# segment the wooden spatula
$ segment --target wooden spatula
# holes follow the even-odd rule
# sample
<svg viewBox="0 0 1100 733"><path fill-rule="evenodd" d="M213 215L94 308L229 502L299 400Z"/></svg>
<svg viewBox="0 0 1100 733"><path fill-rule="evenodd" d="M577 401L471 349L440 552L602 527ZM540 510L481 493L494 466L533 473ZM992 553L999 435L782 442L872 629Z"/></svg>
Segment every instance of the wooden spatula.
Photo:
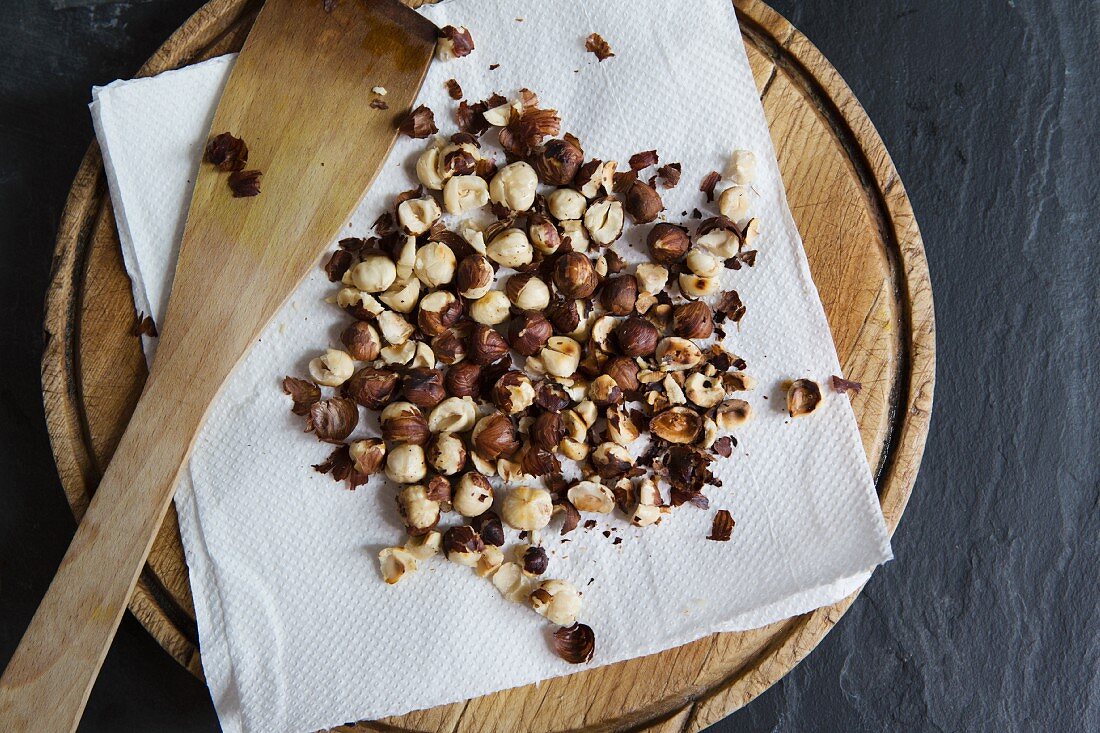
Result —
<svg viewBox="0 0 1100 733"><path fill-rule="evenodd" d="M321 0L267 0L235 65L214 118L211 135L227 131L244 139L249 149L248 168L263 171L259 196L234 199L225 173L206 163L200 166L155 362L136 410L51 585L0 682L0 731L73 731L174 491L175 483L209 407L232 370L337 234L381 167L396 137L396 122L414 102L433 54L437 30L429 21L393 0L341 0L327 13ZM387 111L370 107L375 86L386 88Z"/></svg>

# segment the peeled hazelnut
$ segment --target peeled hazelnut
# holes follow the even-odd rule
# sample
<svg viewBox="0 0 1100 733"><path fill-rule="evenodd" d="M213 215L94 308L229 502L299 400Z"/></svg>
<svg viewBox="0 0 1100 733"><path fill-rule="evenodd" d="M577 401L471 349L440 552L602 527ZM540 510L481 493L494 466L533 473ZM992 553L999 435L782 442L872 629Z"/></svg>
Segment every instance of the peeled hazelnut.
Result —
<svg viewBox="0 0 1100 733"><path fill-rule="evenodd" d="M614 176L617 165L616 161L608 161L592 160L580 166L574 179L574 184L582 195L591 200L597 197L602 193L609 195L613 192Z"/></svg>
<svg viewBox="0 0 1100 733"><path fill-rule="evenodd" d="M682 406L673 406L654 416L650 421L650 432L671 443L682 444L688 444L694 442L700 435L702 431L702 417L693 409Z"/></svg>
<svg viewBox="0 0 1100 733"><path fill-rule="evenodd" d="M359 290L353 287L344 287L337 293L336 302L338 306L360 321L370 321L377 317L384 309L377 299L368 293Z"/></svg>
<svg viewBox="0 0 1100 733"><path fill-rule="evenodd" d="M636 271L636 277L638 286L640 291L654 294L662 292L665 288L669 272L668 269L661 265L649 263L642 263L637 266Z"/></svg>
<svg viewBox="0 0 1100 733"><path fill-rule="evenodd" d="M587 458L590 451L590 447L587 442L569 437L565 437L562 441L559 448L561 452L566 458L576 461L582 461Z"/></svg>
<svg viewBox="0 0 1100 733"><path fill-rule="evenodd" d="M536 214L528 218L528 235L532 245L543 254L554 254L561 246L561 237L557 228L549 218L541 214Z"/></svg>
<svg viewBox="0 0 1100 733"><path fill-rule="evenodd" d="M569 252L558 257L554 265L553 280L558 291L567 298L586 298L592 295L599 283L599 279L594 270L591 260L584 254L577 252Z"/></svg>
<svg viewBox="0 0 1100 733"><path fill-rule="evenodd" d="M633 459L627 449L619 443L609 441L600 444L592 453L591 459L599 474L603 478L612 478L620 476L629 470L633 464Z"/></svg>
<svg viewBox="0 0 1100 733"><path fill-rule="evenodd" d="M442 546L442 533L435 530L431 530L423 534L412 537L405 543L404 549L410 554L418 560L424 560L433 556L439 552Z"/></svg>
<svg viewBox="0 0 1100 733"><path fill-rule="evenodd" d="M703 426L703 434L701 440L697 443L698 447L704 450L708 450L714 445L718 438L718 427L715 421L708 417L704 417Z"/></svg>
<svg viewBox="0 0 1100 733"><path fill-rule="evenodd" d="M603 363L599 358L600 355L614 351L612 344L613 333L618 324L618 320L610 315L603 315L595 319L589 330L589 345L596 347L597 352L594 359L594 363L597 367ZM591 356L593 351L590 347L589 353ZM594 373L598 373L602 370L598 369Z"/></svg>
<svg viewBox="0 0 1100 733"><path fill-rule="evenodd" d="M744 238L735 221L724 216L718 216L705 220L700 224L696 237L696 242L699 246L707 248L720 258L724 259L736 256L740 251L744 242Z"/></svg>
<svg viewBox="0 0 1100 733"><path fill-rule="evenodd" d="M395 366L403 366L409 364L416 354L416 342L408 340L400 344L383 347L380 351L380 358L386 365Z"/></svg>
<svg viewBox="0 0 1100 733"><path fill-rule="evenodd" d="M397 208L397 218L403 232L410 235L417 236L426 233L442 214L439 206L433 197L427 196L425 197L403 201Z"/></svg>
<svg viewBox="0 0 1100 733"><path fill-rule="evenodd" d="M493 363L507 355L508 351L508 345L503 336L490 326L478 323L473 329L469 338L468 357L471 363L482 366Z"/></svg>
<svg viewBox="0 0 1100 733"><path fill-rule="evenodd" d="M402 243L397 253L395 264L397 280L407 281L412 277L413 269L417 247L417 240L415 236L410 235L406 235L404 243Z"/></svg>
<svg viewBox="0 0 1100 733"><path fill-rule="evenodd" d="M328 349L324 354L310 361L308 367L312 379L318 384L330 387L338 387L348 380L354 373L354 365L352 357L346 352L335 349Z"/></svg>
<svg viewBox="0 0 1100 733"><path fill-rule="evenodd" d="M442 371L433 369L414 368L407 371L402 381L402 391L407 401L422 408L430 408L439 404L446 396Z"/></svg>
<svg viewBox="0 0 1100 733"><path fill-rule="evenodd" d="M440 517L440 503L428 498L426 488L422 485L410 485L405 487L398 493L397 500L400 513L411 536L425 534L436 526Z"/></svg>
<svg viewBox="0 0 1100 733"><path fill-rule="evenodd" d="M787 406L790 417L802 417L813 413L819 405L821 400L821 390L817 383L808 379L799 379L792 382L787 391Z"/></svg>
<svg viewBox="0 0 1100 733"><path fill-rule="evenodd" d="M749 187L735 185L724 190L718 198L718 209L721 214L733 221L739 221L747 216L750 206Z"/></svg>
<svg viewBox="0 0 1100 733"><path fill-rule="evenodd" d="M530 577L536 577L542 575L546 570L548 566L548 556L544 548L539 546L530 545L526 547L521 556L523 570L524 574Z"/></svg>
<svg viewBox="0 0 1100 733"><path fill-rule="evenodd" d="M635 508L631 516L631 524L640 527L644 527L659 523L665 513L662 507L642 504L638 504Z"/></svg>
<svg viewBox="0 0 1100 733"><path fill-rule="evenodd" d="M756 155L751 151L741 149L733 151L728 162L725 173L725 177L737 185L746 186L751 185L755 179L757 167Z"/></svg>
<svg viewBox="0 0 1100 733"><path fill-rule="evenodd" d="M363 440L355 441L349 445L349 455L357 472L364 475L372 475L378 472L382 467L386 452L385 445L382 440L375 438L369 438Z"/></svg>
<svg viewBox="0 0 1100 733"><path fill-rule="evenodd" d="M460 296L473 300L480 298L491 290L495 276L494 269L487 258L477 253L466 257L459 263L456 273L456 279L457 291Z"/></svg>
<svg viewBox="0 0 1100 733"><path fill-rule="evenodd" d="M503 563L504 558L503 551L497 546L487 545L482 552L480 557L474 569L476 573L479 577L489 577L495 573Z"/></svg>
<svg viewBox="0 0 1100 733"><path fill-rule="evenodd" d="M574 586L567 581L554 579L541 582L530 596L530 602L533 609L538 613L557 625L565 627L571 626L575 623L581 607L581 596Z"/></svg>
<svg viewBox="0 0 1100 733"><path fill-rule="evenodd" d="M385 311L378 316L377 323L383 337L389 344L400 345L406 342L413 334L415 330L401 315L392 311Z"/></svg>
<svg viewBox="0 0 1100 733"><path fill-rule="evenodd" d="M612 378L625 393L630 394L637 392L640 387L638 379L639 368L633 359L621 356L614 356L604 364L604 373Z"/></svg>
<svg viewBox="0 0 1100 733"><path fill-rule="evenodd" d="M570 248L574 252L581 253L588 252L590 245L590 240L589 235L584 225L583 221L579 220L559 220L560 237L563 243L568 239Z"/></svg>
<svg viewBox="0 0 1100 733"><path fill-rule="evenodd" d="M536 418L529 432L532 443L539 448L546 450L554 450L565 436L565 430L561 415L555 412L544 412Z"/></svg>
<svg viewBox="0 0 1100 733"><path fill-rule="evenodd" d="M560 186L569 184L575 176L583 160L583 153L579 147L571 141L563 139L554 139L549 141L531 156L530 161L539 178L546 184Z"/></svg>
<svg viewBox="0 0 1100 733"><path fill-rule="evenodd" d="M668 404L673 405L683 405L687 403L687 399L677 377L682 375L682 372L671 372L667 374L662 382L663 392L663 396ZM656 404L654 404L655 408L659 409Z"/></svg>
<svg viewBox="0 0 1100 733"><path fill-rule="evenodd" d="M390 402L397 389L399 382L398 375L388 370L368 367L355 373L342 387L342 393L353 400L358 404L369 409L378 410Z"/></svg>
<svg viewBox="0 0 1100 733"><path fill-rule="evenodd" d="M713 335L714 330L712 310L709 305L701 301L695 301L674 306L672 331L678 336L689 339L706 339Z"/></svg>
<svg viewBox="0 0 1100 733"><path fill-rule="evenodd" d="M497 460L496 469L498 474L505 484L512 484L524 482L534 481L537 477L526 470L520 462L502 458Z"/></svg>
<svg viewBox="0 0 1100 733"><path fill-rule="evenodd" d="M628 412L624 407L608 407L606 415L607 425L607 434L609 439L614 442L625 446L630 444L640 436L640 430Z"/></svg>
<svg viewBox="0 0 1100 733"><path fill-rule="evenodd" d="M513 211L527 211L533 204L538 182L536 172L528 163L520 161L504 166L494 175L489 186L489 191L492 201L502 205Z"/></svg>
<svg viewBox="0 0 1100 733"><path fill-rule="evenodd" d="M426 476L427 468L424 452L421 446L409 444L399 444L387 454L385 472L388 478L396 483L409 484L418 482Z"/></svg>
<svg viewBox="0 0 1100 733"><path fill-rule="evenodd" d="M379 295L378 299L394 310L400 313L411 313L419 298L420 284L416 278L411 278L405 282L395 281L394 285Z"/></svg>
<svg viewBox="0 0 1100 733"><path fill-rule="evenodd" d="M760 229L759 219L752 217L746 225L743 234L745 245L751 247L759 235Z"/></svg>
<svg viewBox="0 0 1100 733"><path fill-rule="evenodd" d="M548 374L559 377L570 377L575 373L579 365L581 354L581 347L576 341L568 337L555 336L548 339L547 345L540 351L540 358Z"/></svg>
<svg viewBox="0 0 1100 733"><path fill-rule="evenodd" d="M628 315L634 310L638 291L637 281L634 275L624 274L608 279L604 284L601 294L601 299L605 309L614 315Z"/></svg>
<svg viewBox="0 0 1100 733"><path fill-rule="evenodd" d="M502 266L515 269L531 263L533 259L533 249L523 229L509 228L492 238L486 249L487 256L492 260Z"/></svg>
<svg viewBox="0 0 1100 733"><path fill-rule="evenodd" d="M445 386L449 394L456 398L467 397L476 399L480 394L480 366L467 362L452 366L447 372L445 378Z"/></svg>
<svg viewBox="0 0 1100 733"><path fill-rule="evenodd" d="M678 283L682 294L688 298L696 298L703 297L715 294L718 290L720 282L718 277L711 278L701 277L685 273L681 273L678 278Z"/></svg>
<svg viewBox="0 0 1100 733"><path fill-rule="evenodd" d="M524 575L520 564L505 561L492 577L493 586L499 591L506 600L518 603L527 602L530 590L529 582Z"/></svg>
<svg viewBox="0 0 1100 733"><path fill-rule="evenodd" d="M476 175L457 175L450 178L445 184L443 197L446 210L448 214L459 214L485 206L489 201L488 185L484 179Z"/></svg>
<svg viewBox="0 0 1100 733"><path fill-rule="evenodd" d="M429 190L442 190L445 180L441 171L441 150L442 138L437 138L435 142L424 150L419 156L415 167L418 180Z"/></svg>
<svg viewBox="0 0 1100 733"><path fill-rule="evenodd" d="M723 269L723 263L716 258L702 249L692 249L687 255L685 260L688 267L696 276L707 278L715 278L719 276Z"/></svg>
<svg viewBox="0 0 1100 733"><path fill-rule="evenodd" d="M449 365L457 364L465 359L467 354L466 340L469 334L468 329L464 328L464 324L459 324L432 338L431 345L438 360L443 363Z"/></svg>
<svg viewBox="0 0 1100 733"><path fill-rule="evenodd" d="M613 494L610 489L597 481L585 480L577 483L570 488L567 493L568 499L580 512L609 513L614 509L615 502Z"/></svg>
<svg viewBox="0 0 1100 733"><path fill-rule="evenodd" d="M682 227L667 223L658 223L652 228L647 236L647 244L650 254L654 261L664 264L674 264L684 257L690 248L690 241L687 231Z"/></svg>
<svg viewBox="0 0 1100 733"><path fill-rule="evenodd" d="M482 458L475 450L469 454L469 459L478 473L484 476L491 476L496 475L496 462Z"/></svg>
<svg viewBox="0 0 1100 733"><path fill-rule="evenodd" d="M518 450L519 445L514 426L510 418L502 413L497 412L484 417L476 423L471 435L471 441L477 454L482 458L488 461L494 461L502 457L510 457Z"/></svg>
<svg viewBox="0 0 1100 733"><path fill-rule="evenodd" d="M703 361L703 356L700 350L694 343L687 339L673 336L661 340L656 349L656 357L661 371L667 372L688 370L700 365Z"/></svg>
<svg viewBox="0 0 1100 733"><path fill-rule="evenodd" d="M580 193L574 189L560 188L550 193L547 198L547 206L550 214L559 221L570 220L581 220L587 208L587 199Z"/></svg>
<svg viewBox="0 0 1100 733"><path fill-rule="evenodd" d="M725 391L721 383L721 378L717 375L708 377L701 373L694 373L687 377L684 387L684 392L688 400L701 407L708 408L718 405L725 398Z"/></svg>
<svg viewBox="0 0 1100 733"><path fill-rule="evenodd" d="M634 182L626 193L625 202L626 210L637 224L649 223L655 220L664 207L662 199L655 189L639 180Z"/></svg>
<svg viewBox="0 0 1100 733"><path fill-rule="evenodd" d="M488 480L481 473L470 471L463 474L452 491L452 503L455 510L464 516L471 517L476 517L486 512L493 503L494 497L493 490Z"/></svg>
<svg viewBox="0 0 1100 733"><path fill-rule="evenodd" d="M450 283L454 278L456 267L456 258L451 248L441 242L430 242L417 250L414 262L414 273L419 281L429 288L435 288Z"/></svg>
<svg viewBox="0 0 1100 733"><path fill-rule="evenodd" d="M387 547L380 551L379 556L380 569L386 584L395 584L407 573L415 572L417 568L417 561L415 555L400 547Z"/></svg>
<svg viewBox="0 0 1100 733"><path fill-rule="evenodd" d="M623 392L614 378L606 374L602 374L590 383L588 391L588 396L596 405L605 407L609 405L618 404L622 402L624 397Z"/></svg>
<svg viewBox="0 0 1100 733"><path fill-rule="evenodd" d="M449 397L441 402L433 409L427 420L427 429L433 433L450 432L459 433L471 429L476 421L476 405L470 397ZM457 367L448 372L447 379L457 369L462 367Z"/></svg>
<svg viewBox="0 0 1100 733"><path fill-rule="evenodd" d="M467 456L467 451L461 439L450 432L437 433L429 446L427 454L428 463L441 474L445 476L453 475L459 472L465 467Z"/></svg>
<svg viewBox="0 0 1100 733"><path fill-rule="evenodd" d="M444 332L456 323L462 315L463 309L462 304L455 295L447 291L440 290L429 293L421 300L418 315L418 323L422 332L428 336L434 337Z"/></svg>
<svg viewBox="0 0 1100 733"><path fill-rule="evenodd" d="M502 522L495 512L488 510L470 519L470 524L479 535L487 546L502 547L505 541L505 535Z"/></svg>
<svg viewBox="0 0 1100 733"><path fill-rule="evenodd" d="M470 317L479 324L491 326L502 323L508 319L510 308L510 303L505 293L492 289L480 298L472 302L469 306Z"/></svg>
<svg viewBox="0 0 1100 733"><path fill-rule="evenodd" d="M509 328L509 342L512 349L524 356L532 356L541 350L553 333L553 329L550 323L541 313L533 311L527 311L512 318Z"/></svg>
<svg viewBox="0 0 1100 733"><path fill-rule="evenodd" d="M624 223L624 212L622 203L615 199L607 197L593 202L586 211L583 221L591 240L602 246L610 245L621 236Z"/></svg>
<svg viewBox="0 0 1100 733"><path fill-rule="evenodd" d="M502 505L501 516L505 523L516 529L530 531L542 529L549 523L553 509L550 493L544 489L520 486L512 489L505 498Z"/></svg>
<svg viewBox="0 0 1100 733"><path fill-rule="evenodd" d="M485 546L482 540L471 527L463 525L450 528L443 535L443 549L447 559L464 566L473 567L477 565Z"/></svg>
<svg viewBox="0 0 1100 733"><path fill-rule="evenodd" d="M492 395L494 403L506 414L513 415L526 410L534 401L535 391L530 378L522 372L516 371L507 371L494 385Z"/></svg>
<svg viewBox="0 0 1100 733"><path fill-rule="evenodd" d="M368 293L376 293L384 291L392 285L396 278L396 268L394 263L390 258L383 255L368 255L350 270L352 282L358 290Z"/></svg>
<svg viewBox="0 0 1100 733"><path fill-rule="evenodd" d="M518 274L510 277L505 286L505 291L514 306L522 310L533 311L545 310L549 304L550 298L550 291L545 282L533 274Z"/></svg>
<svg viewBox="0 0 1100 733"><path fill-rule="evenodd" d="M623 355L630 357L649 356L657 347L660 336L658 329L648 320L644 316L632 315L621 322L615 332L619 348Z"/></svg>
<svg viewBox="0 0 1100 733"><path fill-rule="evenodd" d="M415 344L415 354L408 363L409 368L419 368L434 369L437 362L433 349L426 343L418 341Z"/></svg>
<svg viewBox="0 0 1100 733"><path fill-rule="evenodd" d="M419 408L411 403L407 402L393 402L384 408L379 417L379 422L383 437L388 441L419 445L423 445L428 441L429 435L428 424Z"/></svg>

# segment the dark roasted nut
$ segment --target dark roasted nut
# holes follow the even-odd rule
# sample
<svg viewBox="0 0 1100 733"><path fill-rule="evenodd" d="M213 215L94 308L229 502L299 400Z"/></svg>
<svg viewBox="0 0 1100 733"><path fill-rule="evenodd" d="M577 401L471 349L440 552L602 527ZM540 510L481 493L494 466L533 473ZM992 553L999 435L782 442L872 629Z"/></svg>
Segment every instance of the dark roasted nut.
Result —
<svg viewBox="0 0 1100 733"><path fill-rule="evenodd" d="M554 649L556 654L567 662L574 664L588 663L594 655L595 639L594 632L588 625L581 623L576 623L571 626L558 628L554 632Z"/></svg>
<svg viewBox="0 0 1100 733"><path fill-rule="evenodd" d="M689 444L698 439L702 432L703 424L702 417L693 409L683 406L673 406L656 415L650 420L649 427L651 432L661 438L671 443L682 444Z"/></svg>
<svg viewBox="0 0 1100 733"><path fill-rule="evenodd" d="M432 349L439 361L447 365L453 365L463 361L467 355L467 347L466 343L469 335L470 329L463 324L451 328L432 339L431 344Z"/></svg>
<svg viewBox="0 0 1100 733"><path fill-rule="evenodd" d="M627 212L637 224L649 223L655 220L664 207L661 197L653 187L641 181L635 181L627 192L625 199L625 207Z"/></svg>
<svg viewBox="0 0 1100 733"><path fill-rule="evenodd" d="M497 514L491 510L486 511L471 519L470 524L479 535L485 544L497 547L503 546L505 541L505 534L501 520Z"/></svg>
<svg viewBox="0 0 1100 733"><path fill-rule="evenodd" d="M745 424L751 418L752 412L751 405L747 401L739 399L729 399L720 404L715 415L715 419L718 427L728 431Z"/></svg>
<svg viewBox="0 0 1100 733"><path fill-rule="evenodd" d="M359 320L350 324L341 335L341 341L352 358L359 361L373 361L379 357L381 345L377 330L370 324Z"/></svg>
<svg viewBox="0 0 1100 733"><path fill-rule="evenodd" d="M379 422L383 437L387 440L394 442L423 445L428 441L430 434L427 421L417 406L407 402L394 402L383 409L379 417Z"/></svg>
<svg viewBox="0 0 1100 733"><path fill-rule="evenodd" d="M459 263L456 273L456 284L459 295L468 299L475 300L485 295L492 287L495 275L492 265L487 258L479 254L474 254L466 257Z"/></svg>
<svg viewBox="0 0 1100 733"><path fill-rule="evenodd" d="M589 384L588 395L591 400L598 406L602 407L622 403L624 396L623 391L614 378L606 374L602 374L597 377Z"/></svg>
<svg viewBox="0 0 1100 733"><path fill-rule="evenodd" d="M618 327L615 332L617 343L622 354L629 357L648 356L654 352L660 337L660 332L649 320L642 316L632 315L625 319Z"/></svg>
<svg viewBox="0 0 1100 733"><path fill-rule="evenodd" d="M535 390L530 378L523 372L511 370L505 373L496 383L493 388L492 395L493 402L506 414L513 415L526 409L534 402Z"/></svg>
<svg viewBox="0 0 1100 733"><path fill-rule="evenodd" d="M418 324L425 335L433 337L441 334L455 324L462 315L463 309L461 301L453 294L444 290L440 290L427 294L419 303Z"/></svg>
<svg viewBox="0 0 1100 733"><path fill-rule="evenodd" d="M706 339L713 335L714 330L712 310L709 305L701 301L695 301L675 306L673 312L673 331L677 336L690 339Z"/></svg>
<svg viewBox="0 0 1100 733"><path fill-rule="evenodd" d="M792 382L787 391L787 402L788 412L791 418L806 416L814 412L819 405L822 397L819 385L811 379L799 379Z"/></svg>
<svg viewBox="0 0 1100 733"><path fill-rule="evenodd" d="M402 390L406 400L419 407L426 408L434 407L446 397L443 373L438 370L426 368L413 368L406 373L402 382Z"/></svg>
<svg viewBox="0 0 1100 733"><path fill-rule="evenodd" d="M523 570L527 575L534 576L542 575L546 570L548 566L548 555L543 547L531 545L527 547L522 556L523 566Z"/></svg>
<svg viewBox="0 0 1100 733"><path fill-rule="evenodd" d="M448 394L457 397L470 397L476 399L480 396L480 366L467 362L452 366L445 375L445 384Z"/></svg>
<svg viewBox="0 0 1100 733"><path fill-rule="evenodd" d="M527 311L512 318L509 328L509 339L511 348L523 356L533 356L544 346L553 334L553 327L542 314L536 311Z"/></svg>
<svg viewBox="0 0 1100 733"><path fill-rule="evenodd" d="M398 387L399 381L398 375L388 370L368 367L355 373L341 388L342 394L369 409L379 410L391 401Z"/></svg>
<svg viewBox="0 0 1100 733"><path fill-rule="evenodd" d="M225 132L216 136L211 140L206 149L206 160L222 171L236 171L244 168L248 158L248 149L243 139L234 137L231 133Z"/></svg>
<svg viewBox="0 0 1100 733"><path fill-rule="evenodd" d="M565 430L561 415L557 412L544 412L537 417L529 430L530 439L535 446L544 450L554 450L565 436Z"/></svg>
<svg viewBox="0 0 1100 733"><path fill-rule="evenodd" d="M503 336L490 326L482 324L476 324L471 332L468 345L468 355L471 363L484 366L500 359L508 353L508 345Z"/></svg>
<svg viewBox="0 0 1100 733"><path fill-rule="evenodd" d="M459 564L472 567L477 564L485 547L484 543L472 527L463 525L450 528L445 533L443 539L443 548L447 558Z"/></svg>
<svg viewBox="0 0 1100 733"><path fill-rule="evenodd" d="M592 295L599 283L599 279L590 260L585 254L577 252L569 252L560 256L554 264L553 280L558 292L568 298L586 298Z"/></svg>
<svg viewBox="0 0 1100 733"><path fill-rule="evenodd" d="M637 392L639 388L638 376L639 368L634 360L628 357L616 356L608 360L604 365L604 373L613 378L622 390L628 395Z"/></svg>
<svg viewBox="0 0 1100 733"><path fill-rule="evenodd" d="M579 327L581 319L581 311L577 301L572 298L561 298L552 302L546 311L546 317L552 325L554 331L560 334L567 334L575 332Z"/></svg>
<svg viewBox="0 0 1100 733"><path fill-rule="evenodd" d="M664 264L672 264L677 262L685 256L690 248L690 241L687 231L682 227L667 223L658 223L652 228L647 236L647 245L651 256L654 261Z"/></svg>
<svg viewBox="0 0 1100 733"><path fill-rule="evenodd" d="M583 153L579 147L570 141L562 139L555 139L549 141L532 155L530 162L541 180L548 185L563 186L571 183L583 161Z"/></svg>
<svg viewBox="0 0 1100 733"><path fill-rule="evenodd" d="M332 398L325 400L321 400L310 405L307 420L307 431L313 431L317 438L325 442L340 443L352 432L358 423L359 417L358 409L350 399L342 398Z"/></svg>
<svg viewBox="0 0 1100 733"><path fill-rule="evenodd" d="M660 371L669 372L684 371L695 368L703 363L704 357L698 346L688 339L673 336L662 339L658 344L655 353Z"/></svg>
<svg viewBox="0 0 1100 733"><path fill-rule="evenodd" d="M628 315L634 310L638 291L635 275L625 274L608 279L604 284L601 294L601 300L604 308L614 315Z"/></svg>
<svg viewBox="0 0 1100 733"><path fill-rule="evenodd" d="M516 435L515 426L507 415L498 412L489 415L481 419L475 426L471 435L471 440L475 450L481 458L487 461L494 461L502 457L509 458L519 449L519 442Z"/></svg>

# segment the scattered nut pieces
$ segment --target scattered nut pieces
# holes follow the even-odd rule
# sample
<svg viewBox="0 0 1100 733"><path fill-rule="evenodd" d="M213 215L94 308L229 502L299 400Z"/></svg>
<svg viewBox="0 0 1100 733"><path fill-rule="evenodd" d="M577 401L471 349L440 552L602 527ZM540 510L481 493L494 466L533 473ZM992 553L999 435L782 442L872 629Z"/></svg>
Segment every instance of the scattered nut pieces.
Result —
<svg viewBox="0 0 1100 733"><path fill-rule="evenodd" d="M600 62L615 55L612 51L608 42L597 33L593 32L586 38L585 45L585 49L595 55Z"/></svg>
<svg viewBox="0 0 1100 733"><path fill-rule="evenodd" d="M792 382L787 391L787 407L790 418L804 417L814 412L820 404L822 395L819 385L811 379L799 379Z"/></svg>
<svg viewBox="0 0 1100 733"><path fill-rule="evenodd" d="M448 25L440 29L436 47L436 56L439 60L446 61L464 57L468 55L476 48L469 30L464 27L456 27Z"/></svg>
<svg viewBox="0 0 1100 733"><path fill-rule="evenodd" d="M724 509L719 509L714 516L710 535L706 539L716 541L729 541L734 527L735 523L729 511Z"/></svg>
<svg viewBox="0 0 1100 733"><path fill-rule="evenodd" d="M422 139L437 133L438 129L435 123L434 114L428 107L421 105L410 112L402 121L399 126L400 132L412 138Z"/></svg>
<svg viewBox="0 0 1100 733"><path fill-rule="evenodd" d="M235 137L227 131L217 135L210 140L205 152L206 160L221 171L226 172L243 170L248 160L248 148L243 139Z"/></svg>
<svg viewBox="0 0 1100 733"><path fill-rule="evenodd" d="M254 197L260 193L260 179L263 173L259 170L238 170L229 174L228 183L234 198Z"/></svg>

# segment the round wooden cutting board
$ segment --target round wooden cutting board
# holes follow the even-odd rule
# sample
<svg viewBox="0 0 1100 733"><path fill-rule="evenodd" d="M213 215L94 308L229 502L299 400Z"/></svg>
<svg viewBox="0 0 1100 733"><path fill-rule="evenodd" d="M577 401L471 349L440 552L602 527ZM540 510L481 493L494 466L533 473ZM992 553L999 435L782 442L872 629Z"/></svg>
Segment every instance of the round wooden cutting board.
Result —
<svg viewBox="0 0 1100 733"><path fill-rule="evenodd" d="M853 404L889 529L895 530L914 485L928 429L933 393L935 344L932 295L924 249L906 192L879 137L844 81L811 43L762 1L736 0L740 24L777 152L789 202L800 230L846 376L864 384ZM784 675L811 651L855 599L855 595L835 605L749 632L719 634L662 653L375 723L361 723L346 730L487 731L628 730L679 731L702 729L747 703ZM60 227L47 306L43 383L47 420L59 472L74 513L80 517L124 429L147 375L138 339L130 333L136 320L129 281L125 274L99 150L93 142L75 179ZM175 511L171 508L128 607L170 654L198 676L201 672L195 617ZM150 75L239 49L258 9L255 0L211 0L180 28L141 69L139 76Z"/></svg>

